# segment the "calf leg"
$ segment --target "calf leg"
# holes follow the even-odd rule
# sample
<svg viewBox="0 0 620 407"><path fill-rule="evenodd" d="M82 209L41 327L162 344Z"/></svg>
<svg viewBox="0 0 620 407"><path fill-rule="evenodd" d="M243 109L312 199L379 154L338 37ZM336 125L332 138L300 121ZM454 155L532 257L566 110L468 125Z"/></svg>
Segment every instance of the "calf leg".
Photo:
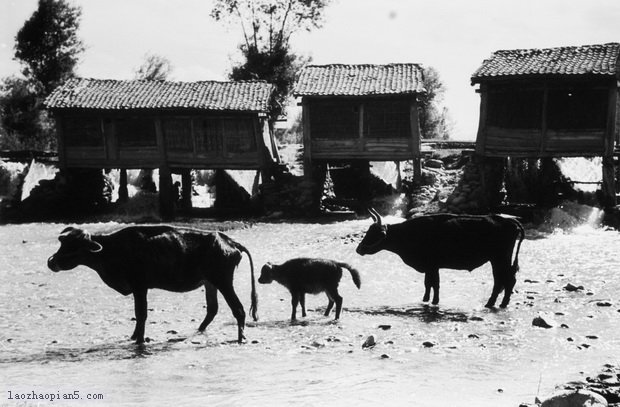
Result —
<svg viewBox="0 0 620 407"><path fill-rule="evenodd" d="M205 288L205 295L206 299L207 313L204 319L200 325L198 329L202 333L206 328L212 321L216 315L218 311L219 305L218 307L217 288L209 282L205 282L204 286Z"/></svg>
<svg viewBox="0 0 620 407"><path fill-rule="evenodd" d="M241 303L232 286L232 281L230 281L224 286L218 287L223 296L231 310L237 322L238 328L238 342L242 343L245 338L244 334L245 322L245 312Z"/></svg>
<svg viewBox="0 0 620 407"><path fill-rule="evenodd" d="M147 289L140 289L133 292L134 299L134 303L135 315L136 322L134 331L131 337L131 339L136 341L136 343L140 344L144 343L145 324L147 317Z"/></svg>
<svg viewBox="0 0 620 407"><path fill-rule="evenodd" d="M339 319L342 307L342 304L343 298L339 295L337 287L333 287L333 288L327 290L327 293L330 298L336 305L336 311L335 320Z"/></svg>

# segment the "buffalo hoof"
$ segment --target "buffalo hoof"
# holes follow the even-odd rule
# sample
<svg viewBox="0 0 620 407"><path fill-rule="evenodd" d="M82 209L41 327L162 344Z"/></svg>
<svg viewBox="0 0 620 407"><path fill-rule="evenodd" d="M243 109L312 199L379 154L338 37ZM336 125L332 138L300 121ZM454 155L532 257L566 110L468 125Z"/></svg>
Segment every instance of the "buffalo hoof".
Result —
<svg viewBox="0 0 620 407"><path fill-rule="evenodd" d="M490 302L489 300L485 306L485 307L490 309L495 308L495 304L494 302Z"/></svg>

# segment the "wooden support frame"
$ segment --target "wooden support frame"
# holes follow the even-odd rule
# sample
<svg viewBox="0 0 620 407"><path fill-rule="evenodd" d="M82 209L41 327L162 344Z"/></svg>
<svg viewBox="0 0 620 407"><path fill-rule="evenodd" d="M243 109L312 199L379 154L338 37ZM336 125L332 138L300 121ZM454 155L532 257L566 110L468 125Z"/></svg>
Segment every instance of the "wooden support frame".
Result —
<svg viewBox="0 0 620 407"><path fill-rule="evenodd" d="M421 146L420 148L421 140L421 131L419 122L418 105L417 97L413 97L411 101L410 110L410 128L412 143L412 153L414 176L414 182L419 185L421 181Z"/></svg>

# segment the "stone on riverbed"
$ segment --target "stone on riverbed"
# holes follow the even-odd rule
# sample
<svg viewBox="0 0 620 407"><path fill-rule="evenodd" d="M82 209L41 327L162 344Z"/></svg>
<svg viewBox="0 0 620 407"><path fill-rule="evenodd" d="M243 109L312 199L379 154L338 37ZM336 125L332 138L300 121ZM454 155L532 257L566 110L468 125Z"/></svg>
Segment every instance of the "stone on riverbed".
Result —
<svg viewBox="0 0 620 407"><path fill-rule="evenodd" d="M607 401L599 394L585 390L569 391L565 390L557 393L542 402L541 407L607 407L608 405Z"/></svg>
<svg viewBox="0 0 620 407"><path fill-rule="evenodd" d="M564 288L564 290L571 292L577 291L580 290L584 290L584 288L582 285L578 286L576 286L570 283L568 283Z"/></svg>
<svg viewBox="0 0 620 407"><path fill-rule="evenodd" d="M377 344L373 335L369 335L363 343L362 346L363 349L371 348L375 346Z"/></svg>
<svg viewBox="0 0 620 407"><path fill-rule="evenodd" d="M532 322L532 326L535 326L548 329L553 327L555 323L554 322L550 317L544 316L538 315L540 316L535 317Z"/></svg>

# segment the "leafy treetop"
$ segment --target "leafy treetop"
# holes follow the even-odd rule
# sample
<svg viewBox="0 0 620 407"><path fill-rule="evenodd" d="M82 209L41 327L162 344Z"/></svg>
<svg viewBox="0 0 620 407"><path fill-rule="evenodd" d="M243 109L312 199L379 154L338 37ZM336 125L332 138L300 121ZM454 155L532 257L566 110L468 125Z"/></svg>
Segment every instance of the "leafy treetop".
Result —
<svg viewBox="0 0 620 407"><path fill-rule="evenodd" d="M69 4L63 0L39 0L38 8L24 24L16 36L15 56L24 66L22 72L27 78L35 82L43 95L47 95L57 86L72 76L80 54L84 51L84 45L77 35L81 16L81 8Z"/></svg>

